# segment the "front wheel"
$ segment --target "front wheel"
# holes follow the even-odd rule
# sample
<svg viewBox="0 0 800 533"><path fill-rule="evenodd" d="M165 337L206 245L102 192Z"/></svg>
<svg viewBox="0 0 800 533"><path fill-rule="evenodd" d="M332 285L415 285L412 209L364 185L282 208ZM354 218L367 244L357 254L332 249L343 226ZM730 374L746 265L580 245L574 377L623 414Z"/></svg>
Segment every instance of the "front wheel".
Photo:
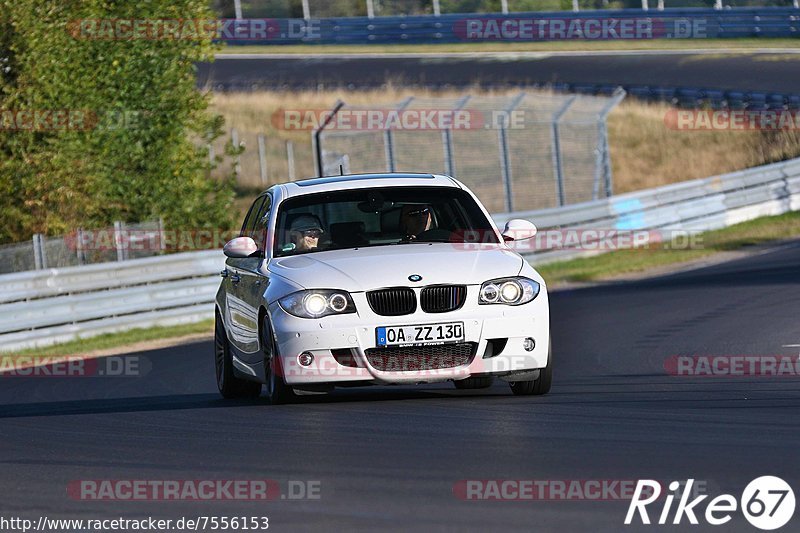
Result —
<svg viewBox="0 0 800 533"><path fill-rule="evenodd" d="M264 352L264 366L266 382L266 388L267 396L272 404L278 404L291 403L297 399L294 390L285 383L276 341L269 319L266 316L262 325L262 348Z"/></svg>
<svg viewBox="0 0 800 533"><path fill-rule="evenodd" d="M540 370L539 377L535 380L512 382L508 383L514 395L542 395L546 394L550 391L552 382L552 373L553 361L551 344L548 347L548 361L546 367Z"/></svg>
<svg viewBox="0 0 800 533"><path fill-rule="evenodd" d="M221 317L216 312L215 321L215 360L216 380L220 394L225 398L255 398L259 396L262 388L260 383L244 380L236 377L233 368L232 356L229 343Z"/></svg>

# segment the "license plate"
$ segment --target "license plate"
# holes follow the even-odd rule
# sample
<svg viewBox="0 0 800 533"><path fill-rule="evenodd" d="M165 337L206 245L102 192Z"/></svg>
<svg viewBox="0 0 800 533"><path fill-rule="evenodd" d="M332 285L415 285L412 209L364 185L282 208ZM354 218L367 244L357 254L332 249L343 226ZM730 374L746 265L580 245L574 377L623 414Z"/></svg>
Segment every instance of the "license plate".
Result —
<svg viewBox="0 0 800 533"><path fill-rule="evenodd" d="M464 338L464 326L462 322L436 324L381 327L376 328L376 343L377 347L399 346L403 347L444 344L463 342Z"/></svg>

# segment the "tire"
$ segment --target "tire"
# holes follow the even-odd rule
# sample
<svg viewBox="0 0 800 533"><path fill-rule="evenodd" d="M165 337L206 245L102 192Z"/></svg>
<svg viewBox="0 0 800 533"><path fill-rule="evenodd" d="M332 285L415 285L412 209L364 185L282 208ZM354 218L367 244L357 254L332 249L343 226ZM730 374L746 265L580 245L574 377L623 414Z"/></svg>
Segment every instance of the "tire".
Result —
<svg viewBox="0 0 800 533"><path fill-rule="evenodd" d="M220 393L225 399L240 398L255 398L260 395L262 386L261 383L241 379L235 376L233 368L232 356L229 343L222 320L217 311L215 318L215 365L217 385Z"/></svg>
<svg viewBox="0 0 800 533"><path fill-rule="evenodd" d="M275 405L280 404L291 403L297 400L297 396L292 388L285 383L278 353L278 349L269 320L265 315L262 326L262 348L264 352L264 367L266 382L266 394L270 402Z"/></svg>
<svg viewBox="0 0 800 533"><path fill-rule="evenodd" d="M548 348L548 361L546 367L540 370L540 374L538 379L528 381L510 382L509 385L514 395L542 395L546 394L550 391L552 382L552 373L553 361L551 344Z"/></svg>
<svg viewBox="0 0 800 533"><path fill-rule="evenodd" d="M489 388L493 384L494 378L491 376L485 376L483 377L472 377L462 380L458 380L453 382L456 388L461 390L476 389L484 389Z"/></svg>

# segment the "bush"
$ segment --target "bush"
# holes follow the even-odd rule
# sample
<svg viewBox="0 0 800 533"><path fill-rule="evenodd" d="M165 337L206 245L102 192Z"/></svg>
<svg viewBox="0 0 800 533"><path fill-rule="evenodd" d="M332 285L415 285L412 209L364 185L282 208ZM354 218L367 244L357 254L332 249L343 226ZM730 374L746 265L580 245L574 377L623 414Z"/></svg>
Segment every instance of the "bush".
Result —
<svg viewBox="0 0 800 533"><path fill-rule="evenodd" d="M60 234L80 226L105 226L116 220L132 222L163 217L168 227L230 227L230 205L233 198L231 183L208 180L210 166L203 142L221 134L222 120L207 113L208 97L196 89L194 62L212 59L215 48L209 36L191 40L86 38L88 34L77 32L79 21L90 19L214 19L205 0L172 0L51 2L47 0L0 0L0 161L0 243L26 239L33 233ZM23 112L66 113L76 119L66 128L15 129Z"/></svg>

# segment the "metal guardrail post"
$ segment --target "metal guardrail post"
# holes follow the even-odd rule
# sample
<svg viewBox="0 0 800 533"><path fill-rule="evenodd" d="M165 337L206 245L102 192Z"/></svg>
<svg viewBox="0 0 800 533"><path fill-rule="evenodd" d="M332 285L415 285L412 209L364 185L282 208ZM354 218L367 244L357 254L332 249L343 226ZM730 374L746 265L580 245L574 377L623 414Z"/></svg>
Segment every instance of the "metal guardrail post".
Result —
<svg viewBox="0 0 800 533"><path fill-rule="evenodd" d="M323 152L321 141L321 134L339 111L345 104L342 100L337 100L333 108L330 113L319 127L312 132L312 147L314 151L317 176L322 177L324 173Z"/></svg>
<svg viewBox="0 0 800 533"><path fill-rule="evenodd" d="M388 128L384 132L384 143L387 167L387 172L396 172L396 166L394 148L394 142L392 130ZM414 97L410 96L400 103L397 108L397 112L401 112L408 107L414 99Z"/></svg>
<svg viewBox="0 0 800 533"><path fill-rule="evenodd" d="M268 179L267 166L266 151L265 142L265 138L263 134L259 134L257 137L258 147L259 164L260 174L261 183L262 187L266 187Z"/></svg>
<svg viewBox="0 0 800 533"><path fill-rule="evenodd" d="M508 124L510 120L510 115L525 97L525 92L518 94L504 111L504 115L502 118L502 124L499 124L498 135L499 148L501 160L501 167L504 190L506 212L513 212L513 196L512 173L508 144L507 131Z"/></svg>
<svg viewBox="0 0 800 533"><path fill-rule="evenodd" d="M455 168L453 142L452 135L452 128L448 128L443 130L442 131L442 140L444 153L445 173L450 176L455 176ZM458 101L453 109L454 113L461 110L471 98L471 95L466 95Z"/></svg>
<svg viewBox="0 0 800 533"><path fill-rule="evenodd" d="M563 169L560 142L559 121L563 115L577 98L577 95L572 95L566 101L559 109L555 111L551 119L551 132L552 154L554 171L554 175L556 179L558 205L561 206L565 205L565 195Z"/></svg>

